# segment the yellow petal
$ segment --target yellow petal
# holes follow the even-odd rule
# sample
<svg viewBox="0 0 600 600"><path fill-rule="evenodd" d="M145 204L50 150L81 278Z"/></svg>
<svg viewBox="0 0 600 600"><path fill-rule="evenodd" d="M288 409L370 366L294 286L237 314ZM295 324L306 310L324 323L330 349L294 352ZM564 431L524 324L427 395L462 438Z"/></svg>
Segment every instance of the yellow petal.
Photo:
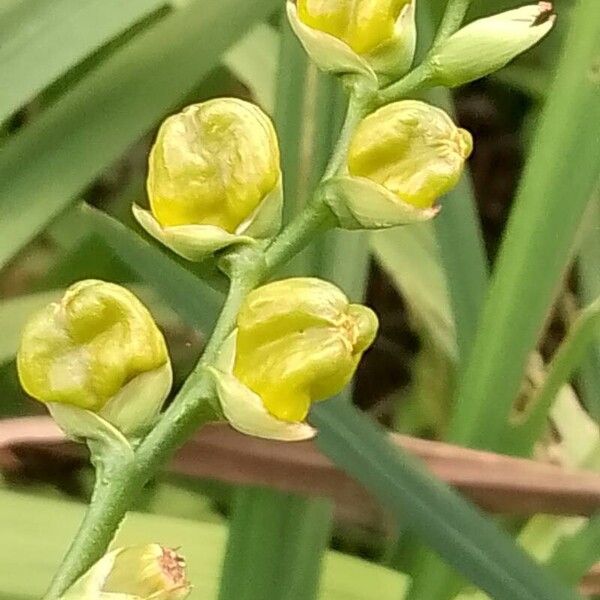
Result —
<svg viewBox="0 0 600 600"><path fill-rule="evenodd" d="M377 328L377 320L373 312L365 307L350 304L342 292L331 284L315 278L292 278L265 285L252 292L240 310L238 318L237 343L233 373L241 382L261 398L267 410L278 419L291 422L301 421L306 417L311 403L331 396L340 391L352 377L362 353L372 342Z"/></svg>
<svg viewBox="0 0 600 600"><path fill-rule="evenodd" d="M370 52L382 44L392 39L396 22L404 6L409 4L410 0L298 0L298 13L300 20L310 27L324 32L344 41L358 54L362 54Z"/></svg>

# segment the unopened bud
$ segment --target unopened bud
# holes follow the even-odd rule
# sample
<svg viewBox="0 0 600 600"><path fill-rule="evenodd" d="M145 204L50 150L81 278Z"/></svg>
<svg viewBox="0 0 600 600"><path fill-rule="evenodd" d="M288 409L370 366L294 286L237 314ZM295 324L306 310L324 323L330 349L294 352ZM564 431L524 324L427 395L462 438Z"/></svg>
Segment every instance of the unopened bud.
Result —
<svg viewBox="0 0 600 600"><path fill-rule="evenodd" d="M443 43L431 60L434 71L434 78L437 83L449 87L455 87L483 77L500 69L516 57L536 44L549 33L557 19L550 2L543 1L535 5L529 5L475 21L460 30Z"/></svg>

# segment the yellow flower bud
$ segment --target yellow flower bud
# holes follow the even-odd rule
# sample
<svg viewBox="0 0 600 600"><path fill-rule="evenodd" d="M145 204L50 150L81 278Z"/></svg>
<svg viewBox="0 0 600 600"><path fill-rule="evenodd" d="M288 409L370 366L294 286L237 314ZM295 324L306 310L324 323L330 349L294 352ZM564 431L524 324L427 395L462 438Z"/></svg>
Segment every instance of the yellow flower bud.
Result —
<svg viewBox="0 0 600 600"><path fill-rule="evenodd" d="M97 280L85 280L70 286L59 303L52 303L31 317L24 327L17 356L18 373L22 386L29 395L44 403L70 405L99 414L115 425L125 434L148 422L149 412L153 418L162 405L171 385L171 368L165 341L149 312L133 294L121 286ZM127 391L143 397L132 399L135 411L124 402Z"/></svg>
<svg viewBox="0 0 600 600"><path fill-rule="evenodd" d="M310 27L327 33L343 41L359 54L368 53L393 37L395 25L403 8L410 4L410 0L298 0L297 4L298 14L301 21Z"/></svg>
<svg viewBox="0 0 600 600"><path fill-rule="evenodd" d="M443 43L431 60L437 83L450 87L461 85L485 76L503 67L516 57L536 44L551 31L556 19L551 2L542 1L535 5L529 5L474 21L458 31Z"/></svg>
<svg viewBox="0 0 600 600"><path fill-rule="evenodd" d="M416 45L415 0L297 0L296 5L292 0L288 0L287 9L290 23L309 55L321 69L342 74L352 73L362 75L374 87L379 86L378 75L387 80L398 77L407 71L413 59Z"/></svg>
<svg viewBox="0 0 600 600"><path fill-rule="evenodd" d="M183 256L195 260L233 243L271 236L279 229L281 218L281 175L277 137L271 120L256 105L234 98L220 98L189 106L180 112L167 118L161 126L150 154L147 187L151 212L134 207L134 214L149 233Z"/></svg>
<svg viewBox="0 0 600 600"><path fill-rule="evenodd" d="M433 206L437 199L456 185L462 173L465 161L472 151L472 136L465 130L457 127L443 110L417 100L402 100L381 108L365 118L358 126L350 142L347 163L347 175L332 179L328 185L327 200L339 219L341 226L349 228L381 228L430 219L439 209Z"/></svg>
<svg viewBox="0 0 600 600"><path fill-rule="evenodd" d="M407 100L389 104L365 118L358 126L350 144L348 155L348 170L350 175L366 178L383 186L404 202L420 208L429 208L442 195L455 186L459 179L465 162L472 150L472 136L465 130L457 127L443 110L420 101Z"/></svg>
<svg viewBox="0 0 600 600"><path fill-rule="evenodd" d="M313 431L306 427L294 428L304 420L312 403L332 396L340 391L351 379L363 353L373 341L378 327L376 315L367 307L350 303L343 293L332 284L315 278L291 278L262 286L249 294L239 312L233 344L227 346L220 361L222 370L236 379L236 384L226 378L217 376L219 396L226 416L234 427L246 433L279 439L302 439L313 435Z"/></svg>
<svg viewBox="0 0 600 600"><path fill-rule="evenodd" d="M116 600L182 600L188 596L191 589L185 575L185 561L175 551L156 544L148 544L117 549L105 555L68 590L61 600L93 600L107 597Z"/></svg>

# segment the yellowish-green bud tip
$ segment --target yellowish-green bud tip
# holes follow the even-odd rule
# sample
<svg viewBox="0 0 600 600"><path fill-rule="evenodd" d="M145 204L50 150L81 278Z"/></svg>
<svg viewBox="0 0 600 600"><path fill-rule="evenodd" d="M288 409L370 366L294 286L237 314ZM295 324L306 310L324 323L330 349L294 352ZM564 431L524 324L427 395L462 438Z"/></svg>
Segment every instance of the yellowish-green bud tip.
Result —
<svg viewBox="0 0 600 600"><path fill-rule="evenodd" d="M232 234L255 211L263 199L276 188L281 178L278 142L272 122L256 105L234 98L218 98L206 102L189 106L180 112L167 118L160 128L149 158L149 169L147 188L152 214L162 227L186 225L214 225Z"/></svg>
<svg viewBox="0 0 600 600"><path fill-rule="evenodd" d="M237 344L233 374L246 386L261 398L269 414L282 421L297 422L304 420L312 403L335 395L350 381L363 353L373 342L378 326L377 316L367 307L350 303L343 293L332 284L315 278L291 278L262 286L249 294L238 315Z"/></svg>
<svg viewBox="0 0 600 600"><path fill-rule="evenodd" d="M466 160L472 152L473 142L469 132L456 126L448 115L443 110L420 101L412 100L402 100L388 105L367 116L358 126L351 141L348 154L348 171L351 176L365 178L381 186L399 200L418 208L427 208L432 206L438 198L454 187L460 178Z"/></svg>
<svg viewBox="0 0 600 600"><path fill-rule="evenodd" d="M90 598L110 598L116 600L182 600L188 596L191 588L186 576L184 559L174 550L155 544L148 544L119 548L105 555L68 590L61 600L80 600Z"/></svg>
<svg viewBox="0 0 600 600"><path fill-rule="evenodd" d="M121 286L97 280L85 280L71 286L59 302L50 304L31 317L24 327L17 356L17 365L20 382L27 393L43 403L63 403L98 412L127 384L139 376L159 370L170 362L164 339L149 312L133 294Z"/></svg>
<svg viewBox="0 0 600 600"><path fill-rule="evenodd" d="M451 87L461 85L492 73L503 67L516 57L536 44L549 33L557 19L551 2L542 1L535 4L524 6L472 22L460 30L443 43L431 59L436 81L440 84Z"/></svg>
<svg viewBox="0 0 600 600"><path fill-rule="evenodd" d="M410 4L411 0L297 0L298 18L306 25L312 28L329 34L343 41L358 54L367 54L393 38L397 21L404 7Z"/></svg>

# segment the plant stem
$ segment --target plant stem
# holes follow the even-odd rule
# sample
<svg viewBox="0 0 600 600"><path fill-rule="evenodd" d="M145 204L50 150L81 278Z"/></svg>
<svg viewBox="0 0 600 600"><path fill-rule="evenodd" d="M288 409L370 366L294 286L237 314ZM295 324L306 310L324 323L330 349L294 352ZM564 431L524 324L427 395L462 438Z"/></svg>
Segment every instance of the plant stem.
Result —
<svg viewBox="0 0 600 600"><path fill-rule="evenodd" d="M334 215L323 200L318 189L314 198L306 207L280 234L266 251L265 258L267 272L272 272L285 263L302 249L319 229L335 227ZM345 120L339 137L322 179L322 183L333 176L342 168L350 141L352 133L357 125L369 111L369 99L360 101L355 95L351 95Z"/></svg>
<svg viewBox="0 0 600 600"><path fill-rule="evenodd" d="M285 228L264 253L254 246L235 250L224 256L221 263L230 276L231 284L224 306L202 357L161 419L136 449L133 462L123 466L118 472L100 484L81 526L44 600L56 600L86 570L103 555L131 504L147 482L172 455L177 448L201 425L215 419L219 410L211 405L215 397L212 380L204 367L213 363L223 342L233 329L238 311L246 295L275 269L286 262L303 248L319 229L335 226L333 215L323 200L318 189L313 200L302 213ZM338 173L343 167L352 133L359 122L373 107L375 99L371 95L359 94L355 89L350 97L348 109L342 130L324 174L322 182ZM402 86L406 94L410 91L410 81Z"/></svg>
<svg viewBox="0 0 600 600"><path fill-rule="evenodd" d="M212 381L204 367L213 363L223 342L233 329L239 308L246 295L274 269L288 260L306 244L318 229L323 227L334 217L317 192L310 206L284 229L265 253L253 247L238 249L223 257L222 264L231 277L231 284L224 306L202 357L161 419L136 450L134 460L131 464L124 465L106 481L100 481L84 520L47 593L46 600L56 600L87 569L103 555L132 502L147 482L178 448L199 426L216 418L219 410L211 406L215 396ZM354 99L350 103L343 129L326 172L331 177L343 163L352 130L368 110L365 104Z"/></svg>
<svg viewBox="0 0 600 600"><path fill-rule="evenodd" d="M432 47L432 51L436 50L453 34L459 29L473 0L448 0L446 8L441 22L436 34Z"/></svg>
<svg viewBox="0 0 600 600"><path fill-rule="evenodd" d="M205 365L214 361L222 343L232 330L239 307L245 296L257 283L258 269L248 267L249 258L244 254L242 259L233 266L230 290L210 340L201 359L161 419L136 450L133 461L121 464L112 470L109 477L98 472L94 494L83 521L45 597L48 600L59 598L78 577L104 554L129 507L144 486L182 443L201 425L216 419L218 414L211 405L214 397L212 381L204 369Z"/></svg>
<svg viewBox="0 0 600 600"><path fill-rule="evenodd" d="M379 106L401 99L415 92L435 85L434 76L434 71L432 67L432 57L441 45L454 33L459 29L473 0L449 0L433 43L423 62L408 73L405 77L383 89L377 95L376 101Z"/></svg>

